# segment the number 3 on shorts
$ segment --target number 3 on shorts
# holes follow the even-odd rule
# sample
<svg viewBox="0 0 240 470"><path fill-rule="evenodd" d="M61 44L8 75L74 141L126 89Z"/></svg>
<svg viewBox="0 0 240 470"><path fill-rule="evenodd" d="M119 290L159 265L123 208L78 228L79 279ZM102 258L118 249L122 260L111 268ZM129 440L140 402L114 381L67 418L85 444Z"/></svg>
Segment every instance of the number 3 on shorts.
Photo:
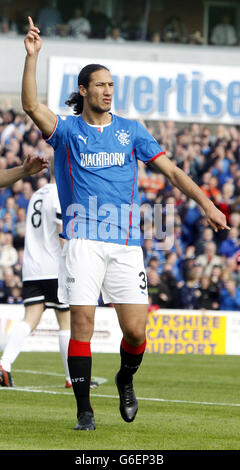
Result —
<svg viewBox="0 0 240 470"><path fill-rule="evenodd" d="M147 286L146 275L144 271L141 271L139 274L139 276L142 280L141 284L139 284L140 289L145 290Z"/></svg>

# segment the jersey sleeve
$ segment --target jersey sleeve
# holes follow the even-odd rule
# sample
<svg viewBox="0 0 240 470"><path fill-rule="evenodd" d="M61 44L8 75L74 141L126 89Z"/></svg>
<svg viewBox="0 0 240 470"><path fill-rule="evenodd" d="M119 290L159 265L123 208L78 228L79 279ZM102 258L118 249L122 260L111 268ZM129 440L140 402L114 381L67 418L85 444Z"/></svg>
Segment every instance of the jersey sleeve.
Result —
<svg viewBox="0 0 240 470"><path fill-rule="evenodd" d="M60 206L60 202L58 207L56 207L56 209L55 220L58 225L62 224L62 215Z"/></svg>
<svg viewBox="0 0 240 470"><path fill-rule="evenodd" d="M57 115L55 126L50 136L45 136L43 135L44 140L54 148L54 150L61 144L65 141L67 134L67 121L64 119L60 117L62 116Z"/></svg>
<svg viewBox="0 0 240 470"><path fill-rule="evenodd" d="M136 158L142 161L147 164L154 160L161 155L165 154L165 151L161 147L156 140L147 130L142 124L136 121L137 128L135 138L135 152Z"/></svg>

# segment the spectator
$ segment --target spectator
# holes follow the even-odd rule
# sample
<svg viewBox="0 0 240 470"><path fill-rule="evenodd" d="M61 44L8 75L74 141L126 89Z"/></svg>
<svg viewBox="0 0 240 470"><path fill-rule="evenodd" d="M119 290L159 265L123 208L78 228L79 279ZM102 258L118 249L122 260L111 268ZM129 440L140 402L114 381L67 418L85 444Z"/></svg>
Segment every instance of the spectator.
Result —
<svg viewBox="0 0 240 470"><path fill-rule="evenodd" d="M74 8L73 17L68 21L69 31L70 35L71 35L76 38L81 39L85 39L89 37L91 32L91 28L90 23L88 19L83 17L83 15L82 8L78 7Z"/></svg>
<svg viewBox="0 0 240 470"><path fill-rule="evenodd" d="M56 7L56 3L55 0L45 0L45 3L42 9L40 10L37 22L42 35L48 36L55 35L57 31L57 26L62 24L62 18L60 13Z"/></svg>
<svg viewBox="0 0 240 470"><path fill-rule="evenodd" d="M211 170L211 173L218 178L220 188L229 180L230 176L231 176L229 171L230 163L227 157L226 158L226 153L225 146L223 140L222 141L222 142L217 144L215 148L213 153L215 157L214 165L213 166Z"/></svg>
<svg viewBox="0 0 240 470"><path fill-rule="evenodd" d="M16 211L17 207L15 203L15 201L13 197L9 197L6 201L6 207L5 212L10 212L13 218L14 222L16 222Z"/></svg>
<svg viewBox="0 0 240 470"><path fill-rule="evenodd" d="M225 214L227 221L228 225L230 221L230 216L232 208L233 202L234 191L234 187L233 183L229 182L227 182L223 185L222 190L222 196L218 204L218 208Z"/></svg>
<svg viewBox="0 0 240 470"><path fill-rule="evenodd" d="M11 188L12 194L14 198L16 204L17 204L16 201L18 197L22 194L23 188L23 180L18 180L17 182L13 184ZM11 195L11 192L10 195L8 197L12 196Z"/></svg>
<svg viewBox="0 0 240 470"><path fill-rule="evenodd" d="M3 268L8 267L12 267L17 262L18 256L17 250L13 247L13 237L11 233L5 233L3 237L2 236L3 243L0 247L0 278L2 278L3 272Z"/></svg>
<svg viewBox="0 0 240 470"><path fill-rule="evenodd" d="M240 213L236 212L232 212L230 215L229 219L230 227L234 227L238 229L240 228Z"/></svg>
<svg viewBox="0 0 240 470"><path fill-rule="evenodd" d="M0 207L5 207L7 199L11 196L11 192L10 188L0 188ZM5 162L6 164L6 159Z"/></svg>
<svg viewBox="0 0 240 470"><path fill-rule="evenodd" d="M230 19L228 15L224 15L222 18L221 22L215 26L212 32L211 37L211 43L218 46L232 46L237 44L237 37L235 29L230 23Z"/></svg>
<svg viewBox="0 0 240 470"><path fill-rule="evenodd" d="M235 311L239 311L240 309L240 289L236 287L236 281L231 279L229 279L226 283L226 287L222 292L220 298L220 304L221 310Z"/></svg>
<svg viewBox="0 0 240 470"><path fill-rule="evenodd" d="M236 283L237 288L240 288L240 258L238 257L236 261L236 265L234 271L232 273L232 278Z"/></svg>
<svg viewBox="0 0 240 470"><path fill-rule="evenodd" d="M33 188L31 183L29 182L23 182L22 191L17 197L16 202L18 206L23 208L26 210L27 210L28 204L31 197L33 193Z"/></svg>
<svg viewBox="0 0 240 470"><path fill-rule="evenodd" d="M154 200L155 200L157 195L164 190L165 186L165 179L164 175L155 173L150 174L142 173L142 176L139 176L139 185L140 191L143 190L144 192L144 197L145 201L143 202L150 202Z"/></svg>
<svg viewBox="0 0 240 470"><path fill-rule="evenodd" d="M218 180L216 176L212 176L211 173L205 173L203 176L203 183L201 186L202 191L216 204L220 200L221 196L221 192L218 188Z"/></svg>
<svg viewBox="0 0 240 470"><path fill-rule="evenodd" d="M96 0L93 4L91 9L87 17L90 23L91 29L91 38L99 39L103 39L106 38L107 30L112 27L111 26L111 22L107 15L101 11L100 3Z"/></svg>
<svg viewBox="0 0 240 470"><path fill-rule="evenodd" d="M145 263L145 266L148 266L149 261L153 258L151 257L156 257L158 260L160 266L160 263L164 261L165 257L164 253L163 253L156 249L156 248L154 245L154 241L152 238L148 238L144 240L143 245L143 251Z"/></svg>
<svg viewBox="0 0 240 470"><path fill-rule="evenodd" d="M159 265L159 260L156 256L152 256L149 261L148 263L147 270L148 271L150 269L157 271L158 271Z"/></svg>
<svg viewBox="0 0 240 470"><path fill-rule="evenodd" d="M119 28L115 26L115 27L112 28L110 35L109 34L106 38L106 41L110 43L118 43L120 44L125 42L125 39L121 36L121 32Z"/></svg>
<svg viewBox="0 0 240 470"><path fill-rule="evenodd" d="M163 267L163 271L171 271L177 281L181 281L182 279L182 277L180 267L180 261L176 253L174 252L168 252L165 257L165 264Z"/></svg>
<svg viewBox="0 0 240 470"><path fill-rule="evenodd" d="M204 253L196 258L196 260L199 264L203 266L204 270L204 274L211 277L211 273L214 265L215 267L216 265L221 266L222 262L220 256L216 255L216 244L213 242L207 242L205 246Z"/></svg>
<svg viewBox="0 0 240 470"><path fill-rule="evenodd" d="M20 158L15 155L15 153L9 150L5 152L5 157L7 165L6 167L7 169L11 168L15 168L14 167L21 164L21 162Z"/></svg>
<svg viewBox="0 0 240 470"><path fill-rule="evenodd" d="M162 308L168 308L171 300L171 295L170 290L165 282L161 278L155 270L149 268L148 273L148 286L149 302L153 305L158 306Z"/></svg>
<svg viewBox="0 0 240 470"><path fill-rule="evenodd" d="M200 31L199 32L198 30L193 33L189 35L189 44L200 45L202 45L206 43L205 39L202 35Z"/></svg>
<svg viewBox="0 0 240 470"><path fill-rule="evenodd" d="M186 281L188 276L188 273L193 269L195 262L195 247L191 245L187 246L186 245L183 256L180 263L180 266L183 280Z"/></svg>
<svg viewBox="0 0 240 470"><path fill-rule="evenodd" d="M202 217L200 210L197 204L193 201L188 201L185 205L184 210L182 211L183 233L183 239L186 243L188 245L194 245L196 241L199 237L200 231L200 221Z"/></svg>
<svg viewBox="0 0 240 470"><path fill-rule="evenodd" d="M174 226L174 245L172 249L172 251L175 251L179 258L183 259L181 258L184 256L184 252L186 245L183 239L182 223L176 222Z"/></svg>
<svg viewBox="0 0 240 470"><path fill-rule="evenodd" d="M184 309L199 309L198 298L199 292L198 294L199 282L198 284L196 273L195 274L194 271L190 272L189 272L187 280L181 288L180 291L180 299L181 307Z"/></svg>
<svg viewBox="0 0 240 470"><path fill-rule="evenodd" d="M183 23L181 19L178 17L174 16L170 18L169 18L166 24L163 29L162 33L163 41L169 43L187 43L188 41L188 34L186 28Z"/></svg>
<svg viewBox="0 0 240 470"><path fill-rule="evenodd" d="M2 112L3 128L1 135L0 143L2 147L4 147L14 133L16 129L16 127L14 123L15 118L15 114L13 110L11 109L7 109Z"/></svg>
<svg viewBox="0 0 240 470"><path fill-rule="evenodd" d="M6 211L3 218L3 224L2 229L3 233L11 233L14 237L15 233L15 222L13 217L11 213L12 212Z"/></svg>
<svg viewBox="0 0 240 470"><path fill-rule="evenodd" d="M197 256L204 253L204 251L206 243L210 242L214 242L214 234L212 228L208 227L204 229L200 237L196 243L195 248L195 255Z"/></svg>
<svg viewBox="0 0 240 470"><path fill-rule="evenodd" d="M33 127L29 130L29 131L25 133L24 137L24 141L28 143L28 144L34 148L37 147L39 140L39 131Z"/></svg>
<svg viewBox="0 0 240 470"><path fill-rule="evenodd" d="M148 287L149 303L152 305L157 305L158 307L158 297L159 287L160 277L155 269L150 268L147 272L148 283Z"/></svg>
<svg viewBox="0 0 240 470"><path fill-rule="evenodd" d="M219 254L228 258L232 258L239 249L239 231L236 227L232 227L228 233L228 236L226 240L222 241L219 248Z"/></svg>
<svg viewBox="0 0 240 470"><path fill-rule="evenodd" d="M156 31L152 33L151 36L151 42L155 44L157 44L161 42L161 34L158 32Z"/></svg>
<svg viewBox="0 0 240 470"><path fill-rule="evenodd" d="M17 35L17 28L15 24L8 18L3 18L0 22L0 35L6 37L16 37Z"/></svg>
<svg viewBox="0 0 240 470"><path fill-rule="evenodd" d="M198 307L201 309L214 310L218 310L219 306L220 289L216 287L216 285L211 283L211 279L207 276L203 276L200 281L200 285L198 291L197 290L198 302Z"/></svg>
<svg viewBox="0 0 240 470"><path fill-rule="evenodd" d="M16 216L17 216L15 227L16 233L18 235L22 235L24 238L25 233L26 221L26 212L24 208L25 207L18 207Z"/></svg>
<svg viewBox="0 0 240 470"><path fill-rule="evenodd" d="M16 284L17 285L13 285L9 290L9 294L6 299L6 303L9 304L22 304L23 302L22 295L22 291L21 287Z"/></svg>
<svg viewBox="0 0 240 470"><path fill-rule="evenodd" d="M10 267L4 267L3 270L3 288L4 296L1 301L4 303L8 303L9 298L12 296L12 289L17 288L21 290L22 286L22 283L20 277L14 273L13 267L8 266ZM16 295L16 290L15 293Z"/></svg>
<svg viewBox="0 0 240 470"><path fill-rule="evenodd" d="M179 307L178 285L178 283L175 277L168 267L168 265L165 265L165 267L160 277L162 283L166 286L167 286L169 294L168 295L168 301L167 299L168 304L168 308L172 308L175 309Z"/></svg>
<svg viewBox="0 0 240 470"><path fill-rule="evenodd" d="M220 292L221 288L222 288L222 284L221 279L223 270L222 266L216 266L218 265L214 266L213 266L211 274L211 282L212 288L215 288L216 290L216 291Z"/></svg>
<svg viewBox="0 0 240 470"><path fill-rule="evenodd" d="M119 23L121 24L121 34L123 38L129 40L134 41L143 39L143 32L144 24L143 17L142 15L137 13L135 8L135 15L130 18L129 15L123 17Z"/></svg>

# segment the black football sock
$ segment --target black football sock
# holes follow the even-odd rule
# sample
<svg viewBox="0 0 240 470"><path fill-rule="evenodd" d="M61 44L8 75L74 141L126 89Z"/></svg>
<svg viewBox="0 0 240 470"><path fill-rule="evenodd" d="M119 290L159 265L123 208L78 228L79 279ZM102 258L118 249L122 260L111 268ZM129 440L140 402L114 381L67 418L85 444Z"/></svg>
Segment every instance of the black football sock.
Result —
<svg viewBox="0 0 240 470"><path fill-rule="evenodd" d="M68 351L68 361L69 371L73 388L73 389L77 404L77 417L81 412L88 411L93 412L90 401L90 392L91 374L92 362L90 342L83 342L72 339L70 339Z"/></svg>
<svg viewBox="0 0 240 470"><path fill-rule="evenodd" d="M120 370L118 374L118 379L120 383L128 383L132 381L132 377L137 371L142 361L144 352L146 347L146 338L141 345L137 346L133 346L128 344L123 337L120 348L121 364Z"/></svg>

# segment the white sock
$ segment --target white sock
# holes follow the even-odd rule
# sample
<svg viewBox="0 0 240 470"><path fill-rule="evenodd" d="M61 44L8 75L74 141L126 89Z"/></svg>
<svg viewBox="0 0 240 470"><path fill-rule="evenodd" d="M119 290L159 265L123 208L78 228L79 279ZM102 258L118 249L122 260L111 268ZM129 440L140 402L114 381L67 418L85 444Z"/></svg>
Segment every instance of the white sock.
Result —
<svg viewBox="0 0 240 470"><path fill-rule="evenodd" d="M15 326L10 334L9 338L3 352L0 363L4 370L11 373L11 366L15 360L22 349L25 338L30 334L31 330L30 326L24 321L22 321Z"/></svg>
<svg viewBox="0 0 240 470"><path fill-rule="evenodd" d="M59 333L59 345L60 353L62 358L65 374L66 379L70 384L71 382L68 366L68 348L70 337L70 330L60 330Z"/></svg>

